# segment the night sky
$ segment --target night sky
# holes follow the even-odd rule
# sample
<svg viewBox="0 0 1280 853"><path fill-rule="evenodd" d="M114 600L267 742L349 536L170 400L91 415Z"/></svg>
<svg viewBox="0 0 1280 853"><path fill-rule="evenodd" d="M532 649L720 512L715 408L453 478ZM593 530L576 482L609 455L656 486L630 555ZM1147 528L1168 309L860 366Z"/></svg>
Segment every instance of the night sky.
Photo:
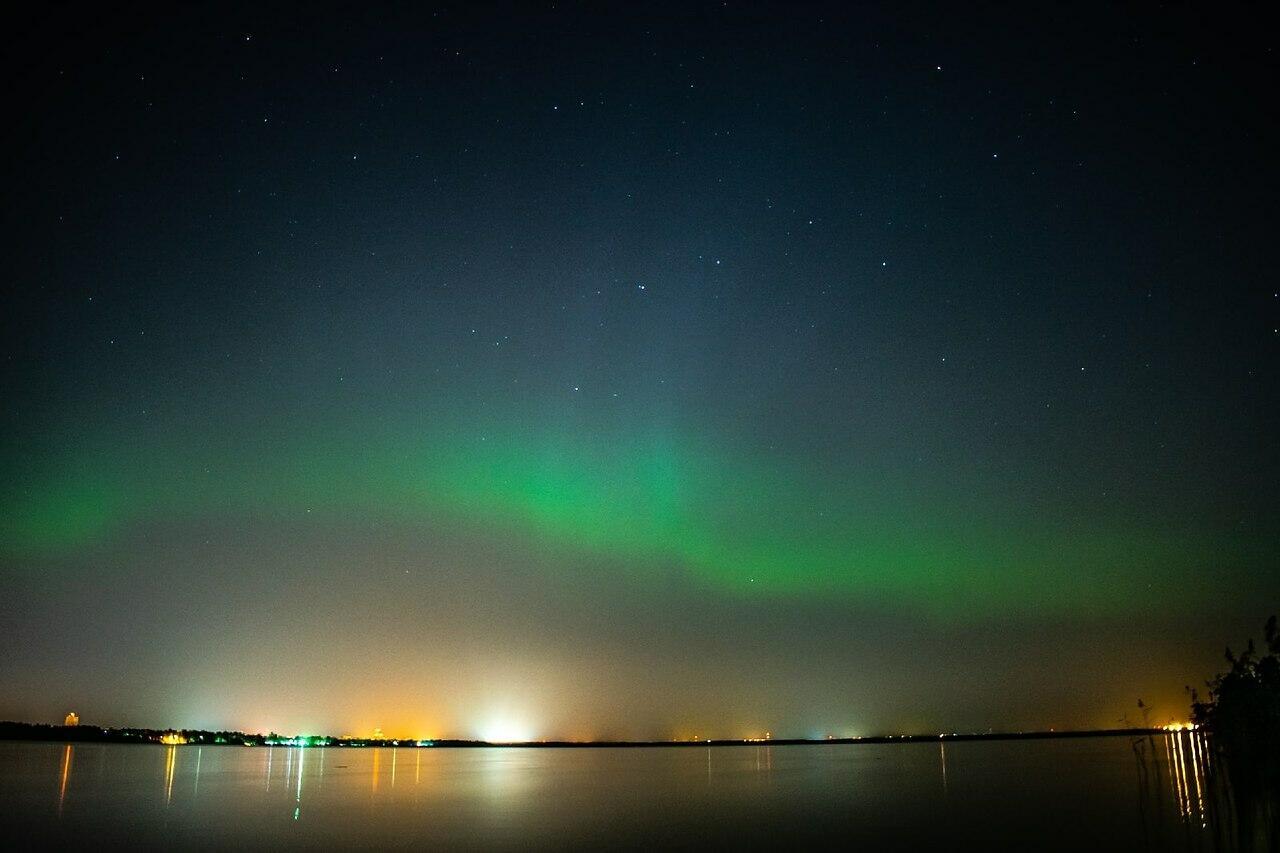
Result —
<svg viewBox="0 0 1280 853"><path fill-rule="evenodd" d="M0 524L0 718L52 721L73 708L89 723L503 738L811 736L1114 725L1144 697L1163 719L1186 717L1185 684L1197 684L1280 603L1280 288L1276 274L1275 40L1247 8L1229 15L1176 7L978 7L563 3L525 6L346 7L290 13L211 5L155 15L63 6L15 18L4 37L10 94L5 216Z"/></svg>

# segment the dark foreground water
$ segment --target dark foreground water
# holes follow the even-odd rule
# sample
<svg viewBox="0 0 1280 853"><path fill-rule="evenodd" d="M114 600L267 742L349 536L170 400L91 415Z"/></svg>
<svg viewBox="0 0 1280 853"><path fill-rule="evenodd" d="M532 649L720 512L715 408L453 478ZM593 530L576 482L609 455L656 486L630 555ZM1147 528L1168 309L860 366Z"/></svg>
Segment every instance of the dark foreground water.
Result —
<svg viewBox="0 0 1280 853"><path fill-rule="evenodd" d="M0 830L11 847L117 846L181 848L345 847L537 848L667 847L819 845L873 849L962 849L1222 850L1220 826L1207 792L1207 754L1199 737L1158 736L1137 751L1126 736L1069 740L850 745L588 749L420 748L379 749L0 743Z"/></svg>

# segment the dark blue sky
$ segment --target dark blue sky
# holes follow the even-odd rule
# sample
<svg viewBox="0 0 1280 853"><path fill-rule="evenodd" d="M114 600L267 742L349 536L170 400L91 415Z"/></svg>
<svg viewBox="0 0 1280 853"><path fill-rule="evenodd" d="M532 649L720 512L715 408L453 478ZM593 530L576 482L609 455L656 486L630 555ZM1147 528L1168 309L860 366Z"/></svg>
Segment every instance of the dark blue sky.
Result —
<svg viewBox="0 0 1280 853"><path fill-rule="evenodd" d="M190 7L156 16L71 6L25 14L7 37L16 102L8 197L0 568L6 634L0 716L44 718L70 704L107 723L395 729L468 736L498 727L546 736L792 733L1109 724L1144 694L1168 716L1182 715L1181 685L1210 675L1219 646L1259 623L1277 597L1277 288L1273 272L1275 55L1257 20L1180 8L848 7L843 4L463 5L411 9L366 5L289 13L242 7ZM326 660L280 675L268 661ZM158 672L165 688L130 692Z"/></svg>

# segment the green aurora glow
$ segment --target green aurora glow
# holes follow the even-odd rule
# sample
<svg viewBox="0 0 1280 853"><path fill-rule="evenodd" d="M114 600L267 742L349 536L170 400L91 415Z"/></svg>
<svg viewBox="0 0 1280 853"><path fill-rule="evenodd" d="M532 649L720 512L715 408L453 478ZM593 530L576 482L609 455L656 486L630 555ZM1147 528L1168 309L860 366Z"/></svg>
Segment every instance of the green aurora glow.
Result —
<svg viewBox="0 0 1280 853"><path fill-rule="evenodd" d="M848 482L775 459L746 459L697 441L581 441L554 434L516 435L471 430L471 435L361 442L335 439L298 441L281 452L254 459L224 451L211 457L176 447L137 447L130 459L112 459L106 454L65 459L50 472L27 471L4 497L4 545L12 554L45 555L82 548L149 519L242 513L261 518L298 516L407 523L449 519L527 535L544 547L571 549L631 567L641 581L646 571L671 564L711 590L740 595L843 596L857 600L919 605L942 615L977 615L994 608L1006 612L1122 612L1127 596L1176 594L1183 600L1212 556L1204 537L1126 529L1098 523L1086 528L1054 518L1031 518L1012 507L978 513L940 491L928 495L878 474Z"/></svg>

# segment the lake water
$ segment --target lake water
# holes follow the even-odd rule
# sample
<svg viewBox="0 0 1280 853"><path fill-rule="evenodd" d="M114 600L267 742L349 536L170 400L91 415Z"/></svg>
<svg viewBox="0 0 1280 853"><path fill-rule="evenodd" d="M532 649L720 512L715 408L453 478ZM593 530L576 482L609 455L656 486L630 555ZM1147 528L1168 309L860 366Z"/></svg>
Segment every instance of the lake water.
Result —
<svg viewBox="0 0 1280 853"><path fill-rule="evenodd" d="M351 847L546 848L755 846L789 844L854 846L864 849L958 848L1128 850L1217 850L1205 775L1207 755L1199 738L1185 734L1154 737L1139 758L1127 736L1064 740L834 745L587 749L445 748L265 748L0 742L0 831L22 846L242 847Z"/></svg>

